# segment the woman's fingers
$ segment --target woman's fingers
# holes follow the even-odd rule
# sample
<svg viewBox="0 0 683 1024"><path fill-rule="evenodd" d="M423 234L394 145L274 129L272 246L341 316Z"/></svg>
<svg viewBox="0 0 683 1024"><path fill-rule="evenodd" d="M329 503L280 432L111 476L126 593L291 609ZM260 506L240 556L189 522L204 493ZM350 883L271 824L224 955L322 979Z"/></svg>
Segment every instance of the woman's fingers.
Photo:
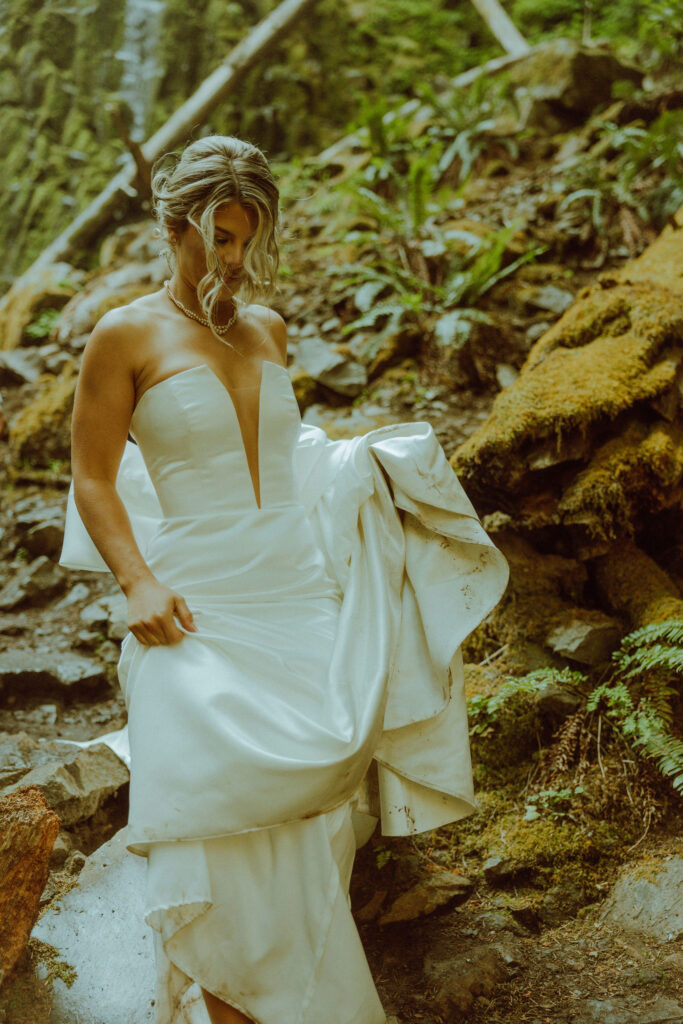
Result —
<svg viewBox="0 0 683 1024"><path fill-rule="evenodd" d="M187 605L185 600L181 595L177 595L174 602L176 614L184 628L192 631L196 631L196 628L192 614Z"/></svg>
<svg viewBox="0 0 683 1024"><path fill-rule="evenodd" d="M153 633L144 624L138 623L129 627L134 636L144 645L153 646L157 645L159 642Z"/></svg>
<svg viewBox="0 0 683 1024"><path fill-rule="evenodd" d="M197 632L193 617L183 596L156 581L151 584L147 580L128 596L130 617L129 628L135 637L142 643L149 646L166 645L174 644L181 640L186 631ZM178 627L176 616L183 628Z"/></svg>

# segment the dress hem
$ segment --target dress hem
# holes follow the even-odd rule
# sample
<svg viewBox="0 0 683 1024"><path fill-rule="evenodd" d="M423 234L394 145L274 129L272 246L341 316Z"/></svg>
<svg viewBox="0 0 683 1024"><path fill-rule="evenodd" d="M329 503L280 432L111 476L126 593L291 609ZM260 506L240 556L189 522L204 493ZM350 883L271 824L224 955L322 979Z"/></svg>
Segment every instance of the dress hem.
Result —
<svg viewBox="0 0 683 1024"><path fill-rule="evenodd" d="M337 803L327 808L272 824L209 835L154 839L126 842L126 849L131 853L144 858L148 858L148 852L138 852L146 847L148 848L157 843L199 842L246 834L250 832L263 831L270 828L277 828L281 825L285 825L330 813L349 801L354 795L353 793L346 796Z"/></svg>

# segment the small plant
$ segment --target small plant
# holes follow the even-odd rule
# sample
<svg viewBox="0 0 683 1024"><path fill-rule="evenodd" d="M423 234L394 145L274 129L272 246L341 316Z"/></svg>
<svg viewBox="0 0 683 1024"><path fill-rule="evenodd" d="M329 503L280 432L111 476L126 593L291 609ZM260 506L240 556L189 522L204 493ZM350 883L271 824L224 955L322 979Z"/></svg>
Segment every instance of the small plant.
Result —
<svg viewBox="0 0 683 1024"><path fill-rule="evenodd" d="M531 796L525 807L524 821L533 821L543 816L555 820L568 819L576 821L575 816L570 812L575 798L584 792L584 786L577 785L573 787L566 787L562 789L543 789Z"/></svg>
<svg viewBox="0 0 683 1024"><path fill-rule="evenodd" d="M391 859L399 860L399 856L393 850L389 849L383 845L378 844L374 849L376 864L378 869L382 869Z"/></svg>
<svg viewBox="0 0 683 1024"><path fill-rule="evenodd" d="M35 339L41 339L49 336L61 317L61 309L50 308L46 308L32 321L24 328L24 333L29 337Z"/></svg>
<svg viewBox="0 0 683 1024"><path fill-rule="evenodd" d="M643 224L652 224L660 230L683 202L683 110L670 110L664 112L648 126L641 122L620 125L607 121L601 126L598 140L590 156L578 158L567 170L566 182L577 186L557 206L558 215L577 203L589 211L594 230L601 231L622 206L637 214Z"/></svg>
<svg viewBox="0 0 683 1024"><path fill-rule="evenodd" d="M374 326L383 318L383 324L373 339L372 347L377 350L385 338L408 325L413 325L425 332L429 320L435 343L441 347L463 346L469 336L472 322L491 323L490 317L473 304L499 281L515 272L519 266L532 260L545 251L545 247L534 247L506 265L503 261L508 241L520 225L515 223L498 231L489 232L484 238L457 230L441 231L435 223L431 227L431 238L424 244L396 233L382 245L380 232L364 232L354 235L354 240L360 236L365 246L372 245L372 263L358 262L340 269L340 292L349 296L360 313L342 329L346 334ZM469 251L463 255L448 251L456 240L469 243ZM434 272L435 281L431 279L429 258L438 253L441 268Z"/></svg>

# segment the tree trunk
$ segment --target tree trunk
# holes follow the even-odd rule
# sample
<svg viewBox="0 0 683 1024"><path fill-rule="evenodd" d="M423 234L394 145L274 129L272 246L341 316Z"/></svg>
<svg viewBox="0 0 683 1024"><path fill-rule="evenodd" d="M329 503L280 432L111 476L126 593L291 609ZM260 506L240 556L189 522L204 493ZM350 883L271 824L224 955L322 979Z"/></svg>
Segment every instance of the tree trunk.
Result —
<svg viewBox="0 0 683 1024"><path fill-rule="evenodd" d="M212 110L238 86L246 73L285 35L316 0L283 0L275 10L256 26L232 51L224 62L198 88L195 92L139 150L146 164L151 166L157 158L185 140L192 130L206 121ZM75 249L87 243L110 220L114 213L126 209L132 197L137 195L136 185L140 164L131 157L124 168L89 205L42 253L22 277L30 275L36 270L52 263L69 258Z"/></svg>

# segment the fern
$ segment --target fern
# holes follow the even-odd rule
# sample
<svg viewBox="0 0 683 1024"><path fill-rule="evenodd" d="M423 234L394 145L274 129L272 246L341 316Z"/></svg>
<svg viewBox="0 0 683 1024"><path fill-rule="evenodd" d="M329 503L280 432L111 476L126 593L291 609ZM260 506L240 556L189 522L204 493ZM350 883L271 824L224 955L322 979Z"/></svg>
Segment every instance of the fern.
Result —
<svg viewBox="0 0 683 1024"><path fill-rule="evenodd" d="M669 684L683 681L683 620L666 620L641 627L624 637L619 648L611 657L617 667L614 676L594 689L587 699L586 711L594 711L603 706L608 719L641 755L655 761L661 774L669 778L677 792L683 794L683 741L673 734L674 718L673 700L678 694L677 686Z"/></svg>
<svg viewBox="0 0 683 1024"><path fill-rule="evenodd" d="M499 692L492 696L474 696L468 704L472 733L489 736L502 725L504 714L518 714L529 696L533 696L548 683L556 683L584 694L584 703L560 731L545 766L545 779L552 782L567 770L577 754L579 734L590 725L589 715L596 713L621 735L631 749L640 756L655 763L660 774L669 780L677 793L683 795L683 739L676 733L675 706L683 679L683 620L668 620L636 629L623 638L618 649L611 654L613 666L607 679L592 687L588 675L573 670L541 669L521 677L509 677Z"/></svg>
<svg viewBox="0 0 683 1024"><path fill-rule="evenodd" d="M520 677L508 677L505 683L497 693L491 696L476 695L469 700L468 709L472 733L483 734L492 727L504 711L516 700L536 694L551 683L570 686L580 685L585 677L579 672L568 669L541 668L528 673Z"/></svg>

